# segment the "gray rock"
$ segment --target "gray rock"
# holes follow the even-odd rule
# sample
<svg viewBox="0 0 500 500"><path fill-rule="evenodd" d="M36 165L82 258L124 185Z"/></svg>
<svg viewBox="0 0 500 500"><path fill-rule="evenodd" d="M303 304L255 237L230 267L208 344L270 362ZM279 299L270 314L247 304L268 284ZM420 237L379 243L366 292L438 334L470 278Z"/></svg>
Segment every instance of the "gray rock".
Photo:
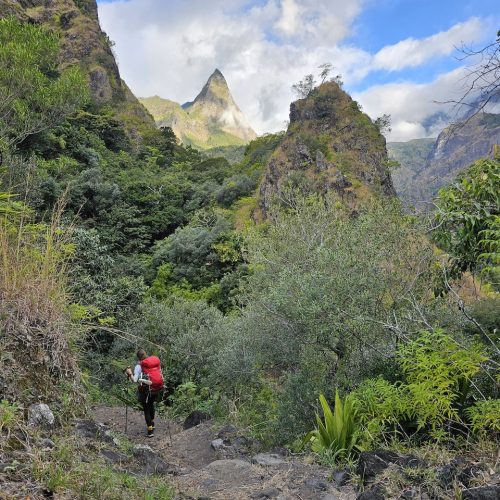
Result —
<svg viewBox="0 0 500 500"><path fill-rule="evenodd" d="M253 473L252 466L249 462L237 459L228 459L224 460L217 460L207 465L204 469L210 476L216 480L231 484L233 485L251 482L255 477Z"/></svg>
<svg viewBox="0 0 500 500"><path fill-rule="evenodd" d="M94 439L104 441L119 447L120 443L119 440L113 436L112 432L103 424L95 422L91 420L77 420L75 424L75 432L78 436L89 439Z"/></svg>
<svg viewBox="0 0 500 500"><path fill-rule="evenodd" d="M252 463L264 466L271 466L278 465L284 463L284 459L280 455L274 454L270 454L262 453L255 455L252 459Z"/></svg>
<svg viewBox="0 0 500 500"><path fill-rule="evenodd" d="M330 493L326 493L320 497L320 500L339 500L339 497L334 495Z"/></svg>
<svg viewBox="0 0 500 500"><path fill-rule="evenodd" d="M375 484L372 488L364 492L360 495L358 496L356 500L385 500L386 496L384 487L380 484Z"/></svg>
<svg viewBox="0 0 500 500"><path fill-rule="evenodd" d="M134 445L133 451L133 455L142 467L141 473L146 474L158 474L162 475L167 474L175 474L176 472L175 468L170 465L166 462L155 452L148 445Z"/></svg>
<svg viewBox="0 0 500 500"><path fill-rule="evenodd" d="M38 404L32 404L28 409L28 425L35 427L41 427L45 429L52 430L55 426L55 418L52 412L47 404L42 403Z"/></svg>
<svg viewBox="0 0 500 500"><path fill-rule="evenodd" d="M221 438L217 438L211 442L211 447L215 450L217 451L224 447L224 440Z"/></svg>
<svg viewBox="0 0 500 500"><path fill-rule="evenodd" d="M326 491L329 487L329 485L327 481L321 479L315 478L311 478L305 481L305 485L314 490L319 491Z"/></svg>
<svg viewBox="0 0 500 500"><path fill-rule="evenodd" d="M119 464L128 460L127 456L121 453L111 450L103 449L100 453L108 463L115 464Z"/></svg>
<svg viewBox="0 0 500 500"><path fill-rule="evenodd" d="M373 452L363 452L360 454L356 472L362 477L365 482L374 479L376 475L377 475L388 467L393 463L400 463L403 457L389 450L377 450Z"/></svg>
<svg viewBox="0 0 500 500"><path fill-rule="evenodd" d="M217 437L222 439L224 440L228 440L236 436L238 432L238 429L232 425L227 425L220 429L220 430L217 436Z"/></svg>
<svg viewBox="0 0 500 500"><path fill-rule="evenodd" d="M211 416L206 413L201 411L196 410L191 413L188 416L185 420L183 424L183 430L187 430L200 424L205 421L209 420Z"/></svg>
<svg viewBox="0 0 500 500"><path fill-rule="evenodd" d="M347 470L336 471L333 475L333 479L338 486L343 486L347 483L350 478L350 474L349 470L345 469Z"/></svg>
<svg viewBox="0 0 500 500"><path fill-rule="evenodd" d="M272 489L265 490L251 494L250 497L252 499L261 500L273 498L276 498L280 495L280 491L276 488L270 488Z"/></svg>
<svg viewBox="0 0 500 500"><path fill-rule="evenodd" d="M462 491L462 500L498 500L500 497L500 485L490 485L488 486L484 486L467 489Z"/></svg>

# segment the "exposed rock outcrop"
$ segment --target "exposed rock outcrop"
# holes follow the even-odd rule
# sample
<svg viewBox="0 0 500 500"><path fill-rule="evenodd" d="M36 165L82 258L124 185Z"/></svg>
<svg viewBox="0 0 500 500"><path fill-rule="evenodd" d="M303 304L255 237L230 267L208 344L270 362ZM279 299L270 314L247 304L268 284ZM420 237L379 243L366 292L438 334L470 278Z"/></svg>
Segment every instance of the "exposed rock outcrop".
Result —
<svg viewBox="0 0 500 500"><path fill-rule="evenodd" d="M61 48L59 65L61 69L77 64L88 77L91 96L96 104L109 106L129 130L153 128L154 122L151 116L130 91L122 79L112 51L112 42L100 27L96 0L0 0L0 17L15 15L21 20L46 26L61 36Z"/></svg>
<svg viewBox="0 0 500 500"><path fill-rule="evenodd" d="M389 171L385 139L367 115L361 112L357 103L334 82L327 82L313 90L308 97L292 103L290 109L290 122L285 139L270 158L260 188L260 206L265 216L268 212L273 199L287 187L300 189L305 192L320 192L335 191L344 204L353 208L375 196L396 196Z"/></svg>

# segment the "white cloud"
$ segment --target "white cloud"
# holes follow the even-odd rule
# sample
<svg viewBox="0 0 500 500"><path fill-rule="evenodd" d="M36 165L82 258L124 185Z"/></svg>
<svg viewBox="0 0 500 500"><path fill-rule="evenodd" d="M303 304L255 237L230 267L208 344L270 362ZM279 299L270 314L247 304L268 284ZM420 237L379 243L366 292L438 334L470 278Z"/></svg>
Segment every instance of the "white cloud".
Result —
<svg viewBox="0 0 500 500"><path fill-rule="evenodd" d="M334 63L335 71L342 74L347 88L360 81L373 69L393 70L421 64L437 55L447 55L459 41L471 41L481 29L481 22L475 18L457 25L444 32L422 40L408 40L383 48L374 55L355 47L341 44L352 32L354 23L367 0L231 0L119 0L114 2L99 4L99 12L103 27L115 42L122 75L137 96L159 95L181 103L193 99L216 67L224 73L236 101L258 133L280 130L288 118L289 104L294 98L290 86L308 73L318 73L318 65L327 62ZM442 83L421 87L410 82L372 88L357 97L371 116L378 116L387 111L393 116L393 137L404 137L427 133L429 127L421 124L429 115L415 108L413 96L418 95L421 101L429 102L439 98L431 93L452 84L445 78ZM431 113L431 104L421 105Z"/></svg>
<svg viewBox="0 0 500 500"><path fill-rule="evenodd" d="M387 135L389 141L406 141L414 138L435 137L449 123L449 119L457 112L453 104L441 104L450 100L457 100L463 93L462 85L465 74L464 69L458 69L442 75L428 84L417 84L410 82L405 82L374 86L363 92L354 94L353 97L361 103L365 112L374 117L380 116L387 113L391 115L391 122L392 132Z"/></svg>
<svg viewBox="0 0 500 500"><path fill-rule="evenodd" d="M407 67L413 67L418 66L431 59L452 54L462 43L470 43L482 38L484 28L484 24L479 18L472 18L466 22L454 25L449 30L440 32L424 39L419 39L409 38L392 45L384 47L374 55L372 69L400 70Z"/></svg>

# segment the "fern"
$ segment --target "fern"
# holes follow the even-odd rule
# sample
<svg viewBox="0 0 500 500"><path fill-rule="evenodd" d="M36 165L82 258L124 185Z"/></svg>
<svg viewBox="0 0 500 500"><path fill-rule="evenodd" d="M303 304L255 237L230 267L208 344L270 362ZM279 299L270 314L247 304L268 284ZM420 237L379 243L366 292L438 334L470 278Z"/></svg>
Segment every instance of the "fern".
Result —
<svg viewBox="0 0 500 500"><path fill-rule="evenodd" d="M466 349L462 347L449 335L440 330L432 332L424 332L415 340L401 347L399 351L399 361L402 367L408 383L408 389L414 403L419 429L429 424L434 431L447 419L460 421L460 410L464 407L471 384L472 377L480 370L481 363L488 360L479 346L473 345Z"/></svg>

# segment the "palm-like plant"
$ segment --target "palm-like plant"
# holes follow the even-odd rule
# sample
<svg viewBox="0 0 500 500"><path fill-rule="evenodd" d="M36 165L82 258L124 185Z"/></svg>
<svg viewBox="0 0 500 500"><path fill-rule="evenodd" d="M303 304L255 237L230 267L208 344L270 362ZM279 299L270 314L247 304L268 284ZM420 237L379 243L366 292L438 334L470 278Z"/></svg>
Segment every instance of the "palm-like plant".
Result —
<svg viewBox="0 0 500 500"><path fill-rule="evenodd" d="M317 453L326 452L332 453L334 458L346 458L350 456L356 444L359 435L356 417L356 412L352 398L348 394L343 403L337 391L336 391L334 411L333 413L324 395L321 393L319 398L323 413L323 419L316 413L317 428L306 435L304 439L303 444L310 442L312 450Z"/></svg>

